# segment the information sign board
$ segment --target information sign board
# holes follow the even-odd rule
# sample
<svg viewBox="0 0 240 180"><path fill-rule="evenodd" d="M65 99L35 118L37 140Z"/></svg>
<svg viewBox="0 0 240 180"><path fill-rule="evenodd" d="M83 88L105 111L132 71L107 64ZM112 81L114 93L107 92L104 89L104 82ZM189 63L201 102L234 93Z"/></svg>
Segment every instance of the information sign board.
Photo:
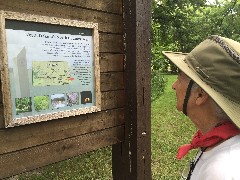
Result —
<svg viewBox="0 0 240 180"><path fill-rule="evenodd" d="M100 111L100 107L99 56L99 44L98 25L95 23L91 23L67 19L54 18L25 14L9 12L5 11L1 13L1 31L2 61L3 66L1 68L3 92L3 98L5 126L9 127L72 116Z"/></svg>

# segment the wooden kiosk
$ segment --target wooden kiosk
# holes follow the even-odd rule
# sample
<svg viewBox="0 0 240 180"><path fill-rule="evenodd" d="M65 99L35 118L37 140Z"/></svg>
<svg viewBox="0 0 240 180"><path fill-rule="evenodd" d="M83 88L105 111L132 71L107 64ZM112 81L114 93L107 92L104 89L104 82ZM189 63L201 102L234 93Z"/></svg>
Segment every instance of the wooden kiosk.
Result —
<svg viewBox="0 0 240 180"><path fill-rule="evenodd" d="M0 0L0 71L1 75L0 106L0 179L8 177L57 162L91 151L108 146L112 146L113 179L120 180L132 180L151 179L151 132L150 113L151 43L151 1L133 0L90 0L86 1L72 0Z"/></svg>

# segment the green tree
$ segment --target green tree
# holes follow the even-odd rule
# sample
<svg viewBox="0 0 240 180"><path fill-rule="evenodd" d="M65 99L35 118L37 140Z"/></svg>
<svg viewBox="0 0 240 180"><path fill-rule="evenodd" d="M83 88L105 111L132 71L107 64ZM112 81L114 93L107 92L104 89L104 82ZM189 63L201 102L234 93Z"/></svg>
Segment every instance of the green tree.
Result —
<svg viewBox="0 0 240 180"><path fill-rule="evenodd" d="M213 3L208 3L208 0L153 0L152 3L152 88L152 94L153 96L159 92L163 91L164 87L157 87L155 84L159 83L157 78L164 79L161 77L157 77L159 73L176 73L177 68L162 55L162 51L170 50L172 51L189 52L199 43L210 35L219 35L240 41L240 1L236 0L217 0Z"/></svg>
<svg viewBox="0 0 240 180"><path fill-rule="evenodd" d="M153 4L152 17L154 24L158 24L159 29L159 33L157 39L161 41L162 46L167 47L170 45L171 47L173 43L177 46L177 51L188 52L195 46L204 39L210 35L215 34L221 35L227 37L238 40L240 36L239 31L240 33L240 1L236 0L232 0L230 1L226 0L218 1L214 4L206 4L207 0L153 0Z"/></svg>

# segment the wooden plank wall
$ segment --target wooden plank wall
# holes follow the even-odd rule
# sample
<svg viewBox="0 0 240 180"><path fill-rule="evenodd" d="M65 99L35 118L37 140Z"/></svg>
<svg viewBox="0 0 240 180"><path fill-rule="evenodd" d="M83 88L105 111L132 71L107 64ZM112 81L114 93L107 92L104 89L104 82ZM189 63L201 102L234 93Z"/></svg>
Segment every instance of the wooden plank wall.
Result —
<svg viewBox="0 0 240 180"><path fill-rule="evenodd" d="M22 172L27 171L72 157L80 154L123 141L124 137L124 126L125 122L124 113L124 99L125 95L124 88L124 73L123 60L124 56L123 29L123 7L122 0L89 0L85 1L73 0L0 0L0 10L4 10L18 12L55 17L65 18L98 23L100 39L99 38L100 63L101 107L102 111L100 112L72 117L54 120L5 129L4 126L2 99L2 93L0 93L0 162L1 166L0 171L0 178L8 177Z"/></svg>

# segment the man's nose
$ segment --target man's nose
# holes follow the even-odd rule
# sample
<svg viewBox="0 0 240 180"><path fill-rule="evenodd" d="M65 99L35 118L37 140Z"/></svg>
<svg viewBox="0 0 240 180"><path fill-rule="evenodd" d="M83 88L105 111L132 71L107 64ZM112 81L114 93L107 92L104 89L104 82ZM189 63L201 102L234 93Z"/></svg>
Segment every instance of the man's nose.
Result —
<svg viewBox="0 0 240 180"><path fill-rule="evenodd" d="M176 83L175 81L172 85L172 89L175 90L177 89L175 89Z"/></svg>

